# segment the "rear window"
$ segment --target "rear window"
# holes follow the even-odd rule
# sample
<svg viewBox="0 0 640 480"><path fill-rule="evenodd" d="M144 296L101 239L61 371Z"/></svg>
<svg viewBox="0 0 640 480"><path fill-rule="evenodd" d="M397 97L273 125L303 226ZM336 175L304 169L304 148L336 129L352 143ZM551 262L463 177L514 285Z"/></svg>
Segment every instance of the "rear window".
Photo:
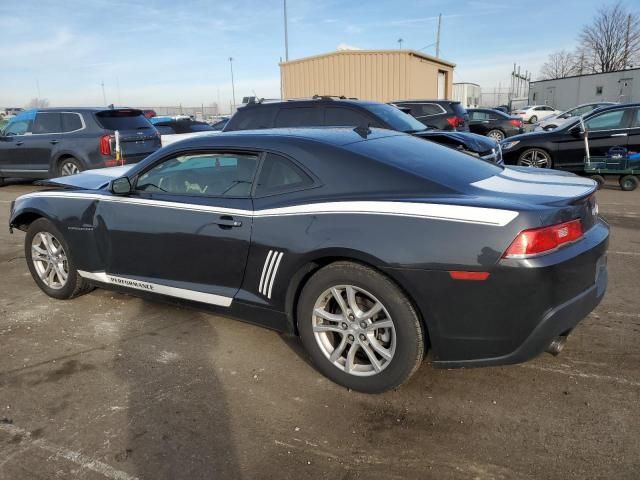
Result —
<svg viewBox="0 0 640 480"><path fill-rule="evenodd" d="M409 135L398 135L358 142L345 147L354 152L374 159L420 176L433 182L456 189L463 188L470 184L501 173L503 168L449 148Z"/></svg>
<svg viewBox="0 0 640 480"><path fill-rule="evenodd" d="M148 128L152 128L151 124L140 111L132 110L108 110L102 112L96 113L96 117L100 125L107 130L135 130Z"/></svg>

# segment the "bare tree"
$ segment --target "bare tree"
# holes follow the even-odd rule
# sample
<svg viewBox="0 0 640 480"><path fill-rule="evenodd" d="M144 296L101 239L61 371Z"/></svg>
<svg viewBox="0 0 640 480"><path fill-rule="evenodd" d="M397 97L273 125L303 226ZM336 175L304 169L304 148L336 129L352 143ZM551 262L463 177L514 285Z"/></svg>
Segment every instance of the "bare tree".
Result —
<svg viewBox="0 0 640 480"><path fill-rule="evenodd" d="M592 23L584 27L580 36L581 48L592 62L593 72L609 72L623 69L634 64L640 55L640 15L629 12L622 2L618 2L612 5L599 9Z"/></svg>
<svg viewBox="0 0 640 480"><path fill-rule="evenodd" d="M568 77L577 73L577 64L579 60L575 56L573 53L564 50L560 50L549 55L548 59L541 68L540 77L545 80Z"/></svg>
<svg viewBox="0 0 640 480"><path fill-rule="evenodd" d="M47 108L49 105L49 100L45 98L33 98L27 103L26 107L27 109L38 108Z"/></svg>

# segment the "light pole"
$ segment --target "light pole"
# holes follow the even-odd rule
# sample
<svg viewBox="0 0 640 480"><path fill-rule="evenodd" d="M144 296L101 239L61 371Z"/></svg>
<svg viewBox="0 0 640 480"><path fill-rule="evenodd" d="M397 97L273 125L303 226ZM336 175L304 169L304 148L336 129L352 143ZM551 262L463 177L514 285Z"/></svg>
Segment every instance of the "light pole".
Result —
<svg viewBox="0 0 640 480"><path fill-rule="evenodd" d="M107 104L106 99L106 97L104 85L104 81L101 81L101 86L102 88L103 100L105 106Z"/></svg>
<svg viewBox="0 0 640 480"><path fill-rule="evenodd" d="M229 57L231 75L232 91L233 107L234 109L236 104L235 95L234 75L233 73L233 58ZM230 113L233 114L232 110Z"/></svg>
<svg viewBox="0 0 640 480"><path fill-rule="evenodd" d="M403 40L402 38L399 38L397 41L399 45L399 49L402 50L402 46Z"/></svg>
<svg viewBox="0 0 640 480"><path fill-rule="evenodd" d="M284 0L284 26L285 48L285 61L289 61L288 52L288 36L287 15L287 4L286 0Z"/></svg>

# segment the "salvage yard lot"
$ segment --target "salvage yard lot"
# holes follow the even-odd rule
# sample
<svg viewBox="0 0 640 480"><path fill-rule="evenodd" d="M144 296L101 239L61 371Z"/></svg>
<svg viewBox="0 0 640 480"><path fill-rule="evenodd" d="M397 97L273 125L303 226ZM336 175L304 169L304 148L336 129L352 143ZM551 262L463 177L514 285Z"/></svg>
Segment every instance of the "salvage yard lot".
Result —
<svg viewBox="0 0 640 480"><path fill-rule="evenodd" d="M612 226L609 260L610 287L604 301L574 332L560 357L544 355L524 365L464 370L437 370L427 361L407 385L397 391L375 396L350 392L324 378L310 366L297 342L273 332L222 317L101 290L70 301L57 301L42 294L31 279L24 260L23 233L0 232L0 480L43 478L119 479L280 478L417 478L458 479L595 478L640 479L640 192L624 193L612 184L599 193L600 211ZM0 189L0 225L6 225L11 199L38 188L28 184L16 184Z"/></svg>

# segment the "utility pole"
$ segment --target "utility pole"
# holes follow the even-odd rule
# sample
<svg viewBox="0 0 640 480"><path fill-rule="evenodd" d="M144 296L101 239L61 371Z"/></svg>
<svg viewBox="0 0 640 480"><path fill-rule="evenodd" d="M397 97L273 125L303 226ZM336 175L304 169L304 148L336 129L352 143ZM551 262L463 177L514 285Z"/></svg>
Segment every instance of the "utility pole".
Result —
<svg viewBox="0 0 640 480"><path fill-rule="evenodd" d="M288 40L287 9L287 2L288 1L284 0L284 29L285 51L285 61L287 61L287 63L289 59L288 52Z"/></svg>
<svg viewBox="0 0 640 480"><path fill-rule="evenodd" d="M103 98L103 103L106 107L107 104L106 99L105 89L104 86L104 82L102 79L101 83Z"/></svg>
<svg viewBox="0 0 640 480"><path fill-rule="evenodd" d="M117 93L118 99L118 103L121 107L122 105L120 89L119 78L117 77L116 76Z"/></svg>
<svg viewBox="0 0 640 480"><path fill-rule="evenodd" d="M38 97L38 101L40 101L41 97L40 85L39 84L39 79L36 79L37 93Z"/></svg>
<svg viewBox="0 0 640 480"><path fill-rule="evenodd" d="M235 96L234 73L233 75L233 58L229 57L231 76L232 89L232 93L233 107L235 108L236 103ZM233 114L233 111L229 112Z"/></svg>
<svg viewBox="0 0 640 480"><path fill-rule="evenodd" d="M442 14L439 14L438 21L437 35L436 44L436 58L439 58L440 54L440 48L441 30L441 26Z"/></svg>
<svg viewBox="0 0 640 480"><path fill-rule="evenodd" d="M399 45L399 49L402 50L402 46L403 40L402 38L399 38L397 41Z"/></svg>

